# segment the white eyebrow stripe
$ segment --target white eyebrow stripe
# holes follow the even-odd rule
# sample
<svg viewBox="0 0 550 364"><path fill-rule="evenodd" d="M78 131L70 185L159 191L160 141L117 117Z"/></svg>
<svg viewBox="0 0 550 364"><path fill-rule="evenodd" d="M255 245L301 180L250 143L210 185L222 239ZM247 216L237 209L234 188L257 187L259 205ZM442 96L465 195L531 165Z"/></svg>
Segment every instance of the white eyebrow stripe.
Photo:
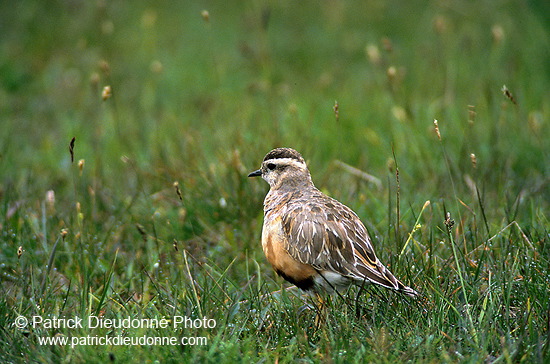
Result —
<svg viewBox="0 0 550 364"><path fill-rule="evenodd" d="M274 159L270 159L263 162L265 164L270 163L279 164L283 164L294 165L298 167L306 167L306 164L293 158L272 158Z"/></svg>

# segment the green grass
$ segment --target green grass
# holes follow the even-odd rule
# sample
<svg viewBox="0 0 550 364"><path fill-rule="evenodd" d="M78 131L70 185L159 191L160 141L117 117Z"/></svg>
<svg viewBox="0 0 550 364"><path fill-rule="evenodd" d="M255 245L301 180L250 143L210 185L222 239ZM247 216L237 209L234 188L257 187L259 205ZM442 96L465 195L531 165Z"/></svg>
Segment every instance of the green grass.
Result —
<svg viewBox="0 0 550 364"><path fill-rule="evenodd" d="M21 1L0 7L0 214L0 362L434 362L544 363L550 361L550 131L550 27L545 2L476 1L438 2L274 2L179 4L140 1L50 2ZM274 275L260 248L262 202L268 184L245 176L257 168L265 153L275 146L291 146L303 153L318 187L354 209L372 232L379 257L397 276L423 294L416 301L373 286L357 298L357 289L329 300L327 323L314 329L315 310L302 308L308 300L290 293L268 295L287 285ZM204 318L216 320L215 328L141 328L16 328L16 317L87 318L92 315L110 319ZM39 345L40 337L206 337L206 345ZM336 161L344 162L381 180L380 188L353 175ZM109 84L114 95L103 102L100 92ZM73 162L68 143L75 137ZM505 84L514 100L500 91ZM433 120L438 119L440 138L435 131Z"/></svg>

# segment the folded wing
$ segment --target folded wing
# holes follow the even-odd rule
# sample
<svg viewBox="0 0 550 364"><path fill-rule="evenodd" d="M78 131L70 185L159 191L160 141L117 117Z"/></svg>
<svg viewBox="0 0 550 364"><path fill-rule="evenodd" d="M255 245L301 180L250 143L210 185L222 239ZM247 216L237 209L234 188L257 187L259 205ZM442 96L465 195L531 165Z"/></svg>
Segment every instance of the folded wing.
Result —
<svg viewBox="0 0 550 364"><path fill-rule="evenodd" d="M325 271L334 272L353 279L358 283L367 280L385 287L397 290L412 296L417 294L414 290L404 285L394 277L392 273L382 264L376 256L368 233L364 225L353 211L339 202L319 192L305 201L288 205L282 213L283 219L283 229L286 235L287 246L285 248L292 257L302 263L310 265L319 271ZM300 244L296 244L292 237L300 241Z"/></svg>

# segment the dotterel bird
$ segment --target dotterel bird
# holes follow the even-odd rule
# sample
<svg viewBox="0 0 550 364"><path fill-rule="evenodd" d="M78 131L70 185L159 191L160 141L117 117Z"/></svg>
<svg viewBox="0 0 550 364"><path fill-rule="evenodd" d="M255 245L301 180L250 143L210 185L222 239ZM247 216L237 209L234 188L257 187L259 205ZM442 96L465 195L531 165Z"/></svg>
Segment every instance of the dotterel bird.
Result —
<svg viewBox="0 0 550 364"><path fill-rule="evenodd" d="M278 148L271 151L264 157L261 168L249 174L248 177L260 176L270 185L270 189L264 200L264 219L262 233L262 245L264 253L278 275L305 291L322 292L343 291L353 283L360 286L366 283L371 282L413 297L419 293L400 282L379 260L375 254L369 234L358 216L348 207L318 190L314 185L305 161L299 152L290 148Z"/></svg>

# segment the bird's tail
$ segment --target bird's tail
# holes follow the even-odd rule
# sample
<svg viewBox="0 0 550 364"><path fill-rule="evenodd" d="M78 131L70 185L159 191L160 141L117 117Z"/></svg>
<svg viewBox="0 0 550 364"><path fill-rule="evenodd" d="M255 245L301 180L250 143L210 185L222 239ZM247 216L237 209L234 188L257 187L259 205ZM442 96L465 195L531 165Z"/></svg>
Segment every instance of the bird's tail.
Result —
<svg viewBox="0 0 550 364"><path fill-rule="evenodd" d="M418 292L411 288L407 286L406 286L399 281L398 282L398 286L397 291L410 297L416 298L419 294Z"/></svg>

